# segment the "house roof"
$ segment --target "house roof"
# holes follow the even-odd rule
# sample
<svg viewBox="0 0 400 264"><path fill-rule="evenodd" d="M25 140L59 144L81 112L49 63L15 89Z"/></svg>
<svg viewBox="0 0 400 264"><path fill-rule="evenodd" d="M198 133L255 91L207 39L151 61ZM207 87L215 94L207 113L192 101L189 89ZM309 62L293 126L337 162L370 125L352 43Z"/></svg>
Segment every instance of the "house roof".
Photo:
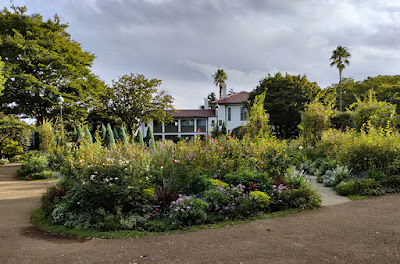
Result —
<svg viewBox="0 0 400 264"><path fill-rule="evenodd" d="M166 111L171 114L173 118L196 117L214 117L216 116L216 112L215 110L207 109L194 109L186 110L188 109L184 109L182 110L176 110L176 112Z"/></svg>
<svg viewBox="0 0 400 264"><path fill-rule="evenodd" d="M243 91L236 93L231 95L226 98L219 99L212 102L214 104L240 104L244 103L248 100L249 94L249 92Z"/></svg>

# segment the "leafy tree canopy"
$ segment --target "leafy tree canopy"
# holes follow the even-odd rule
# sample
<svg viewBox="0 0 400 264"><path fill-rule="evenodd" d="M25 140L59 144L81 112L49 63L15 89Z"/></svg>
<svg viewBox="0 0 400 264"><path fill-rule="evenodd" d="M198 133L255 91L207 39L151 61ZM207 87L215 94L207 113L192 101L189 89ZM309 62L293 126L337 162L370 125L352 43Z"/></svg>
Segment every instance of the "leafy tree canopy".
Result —
<svg viewBox="0 0 400 264"><path fill-rule="evenodd" d="M162 80L154 79L148 79L144 76L140 74L123 75L118 81L113 81L113 85L107 88L104 97L104 109L109 116L115 116L120 118L133 132L137 129L141 123L148 123L152 120L159 122L172 121L172 117L164 110L173 110L173 98L164 91L159 89Z"/></svg>
<svg viewBox="0 0 400 264"><path fill-rule="evenodd" d="M351 104L352 104L358 100L355 98L367 98L371 89L375 92L375 96L378 101L385 101L397 105L397 110L400 114L400 75L393 76L385 76L369 77L362 81L356 81L352 78L342 78L343 100L343 108L349 108ZM339 87L339 83L325 89L328 91L336 91Z"/></svg>
<svg viewBox="0 0 400 264"><path fill-rule="evenodd" d="M85 117L88 111L96 102L96 98L103 88L104 84L91 72L90 68L95 56L88 52L82 51L80 44L72 40L66 30L68 26L62 23L57 15L52 19L44 21L40 14L26 15L27 7L18 7L12 6L14 13L5 8L0 13L0 53L3 57L6 80L5 84L4 95L0 97L0 107L5 113L18 114L24 117L36 118L38 122L42 122L47 118L52 118L59 113L59 107L55 99L61 94L64 98L64 116L67 121L79 117Z"/></svg>
<svg viewBox="0 0 400 264"><path fill-rule="evenodd" d="M306 76L293 75L277 73L275 76L268 75L265 79L261 80L259 85L250 93L249 97L250 107L254 103L256 96L265 93L264 108L270 116L270 123L276 135L281 138L287 138L297 136L299 132L298 126L301 121L301 116L300 112L304 109L305 105L313 100L321 90L315 82L311 82L307 80Z"/></svg>
<svg viewBox="0 0 400 264"><path fill-rule="evenodd" d="M5 78L3 72L4 66L4 62L1 61L1 56L0 59L0 95L2 95L2 91L4 90L4 84L6 79Z"/></svg>
<svg viewBox="0 0 400 264"><path fill-rule="evenodd" d="M32 135L32 127L24 122L20 121L18 118L11 115L6 115L0 112L0 144L7 139L11 139L20 143L24 150L27 150L30 144L30 140Z"/></svg>

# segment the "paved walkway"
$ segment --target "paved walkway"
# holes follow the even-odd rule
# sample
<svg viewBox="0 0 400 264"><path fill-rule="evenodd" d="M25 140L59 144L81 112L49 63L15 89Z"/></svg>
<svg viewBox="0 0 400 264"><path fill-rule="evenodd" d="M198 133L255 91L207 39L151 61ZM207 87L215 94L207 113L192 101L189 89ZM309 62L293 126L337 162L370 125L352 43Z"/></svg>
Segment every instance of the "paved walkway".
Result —
<svg viewBox="0 0 400 264"><path fill-rule="evenodd" d="M324 207L279 218L255 221L251 223L217 229L212 229L175 235L126 239L81 239L43 232L34 227L29 221L30 212L39 205L40 195L51 182L28 182L15 180L16 164L0 167L0 263L172 263L375 263L400 263L400 194L390 195Z"/></svg>
<svg viewBox="0 0 400 264"><path fill-rule="evenodd" d="M341 196L336 193L333 189L329 187L325 187L322 183L318 183L317 181L317 177L315 176L308 176L311 180L312 184L321 196L322 203L320 204L323 206L327 206L339 204L352 201L350 199L344 196Z"/></svg>

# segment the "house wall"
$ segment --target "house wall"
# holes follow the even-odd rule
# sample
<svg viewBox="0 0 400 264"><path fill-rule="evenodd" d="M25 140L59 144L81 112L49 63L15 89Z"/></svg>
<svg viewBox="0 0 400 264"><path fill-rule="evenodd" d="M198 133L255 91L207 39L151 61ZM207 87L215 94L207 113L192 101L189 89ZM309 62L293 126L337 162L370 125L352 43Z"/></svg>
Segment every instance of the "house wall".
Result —
<svg viewBox="0 0 400 264"><path fill-rule="evenodd" d="M220 105L217 111L218 119L222 121L223 122L225 122L227 130L232 130L237 127L245 125L248 121L242 121L240 120L241 114L241 108L244 106L242 105L236 104L238 105ZM228 108L231 108L231 119L229 122L228 119ZM222 124L221 127L219 128L222 128Z"/></svg>

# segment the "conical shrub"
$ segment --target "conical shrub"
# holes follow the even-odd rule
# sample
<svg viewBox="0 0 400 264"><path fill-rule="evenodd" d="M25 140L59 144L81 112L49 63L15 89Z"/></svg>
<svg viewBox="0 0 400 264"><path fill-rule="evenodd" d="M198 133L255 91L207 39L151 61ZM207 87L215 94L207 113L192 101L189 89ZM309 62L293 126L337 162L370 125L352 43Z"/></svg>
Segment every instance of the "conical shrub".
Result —
<svg viewBox="0 0 400 264"><path fill-rule="evenodd" d="M105 146L110 147L114 146L116 143L114 137L113 131L110 124L107 124L107 130L105 140Z"/></svg>

